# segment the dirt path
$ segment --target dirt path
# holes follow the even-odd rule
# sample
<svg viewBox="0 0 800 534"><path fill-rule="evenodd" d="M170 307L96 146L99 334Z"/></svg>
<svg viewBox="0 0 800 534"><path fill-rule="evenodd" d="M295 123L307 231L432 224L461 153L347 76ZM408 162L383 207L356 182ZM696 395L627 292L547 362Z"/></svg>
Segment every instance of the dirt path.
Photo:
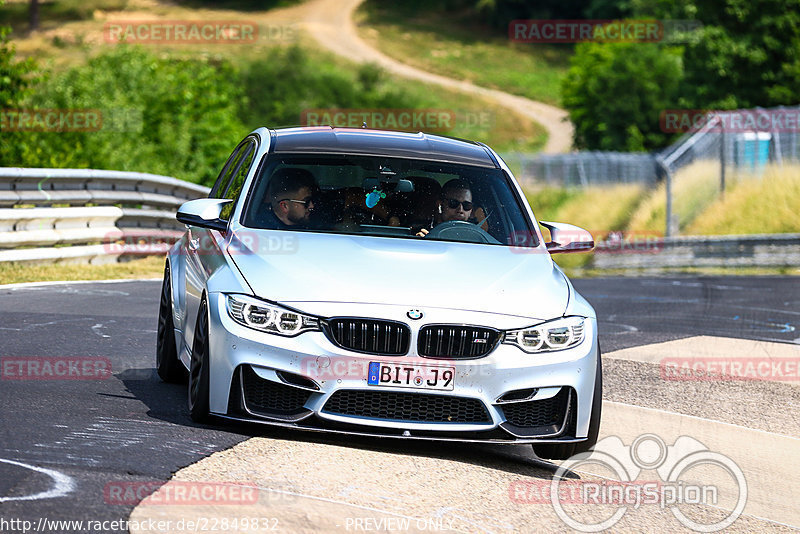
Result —
<svg viewBox="0 0 800 534"><path fill-rule="evenodd" d="M304 28L322 47L356 62L374 62L390 72L409 78L480 96L541 124L547 132L548 138L543 153L561 153L570 151L572 141L573 129L565 110L526 98L478 86L470 82L457 80L420 70L393 59L372 48L359 37L353 22L353 13L364 0L311 0L298 5L250 14L248 18L263 28L277 25ZM104 42L103 24L109 21L133 21L165 19L234 20L242 18L240 12L212 9L187 9L150 0L132 0L125 11L96 11L94 19L64 23L15 41L19 52L24 55L31 55L50 47L55 36L72 43L79 35L83 42L95 46L110 46Z"/></svg>
<svg viewBox="0 0 800 534"><path fill-rule="evenodd" d="M312 0L303 5L307 13L304 24L309 33L324 47L338 54L358 62L374 62L390 72L409 78L485 97L541 124L548 131L548 140L543 150L546 153L560 153L570 151L572 141L573 127L569 121L566 111L546 104L492 89L483 88L466 81L461 81L423 71L397 61L370 47L357 34L352 15L363 0Z"/></svg>

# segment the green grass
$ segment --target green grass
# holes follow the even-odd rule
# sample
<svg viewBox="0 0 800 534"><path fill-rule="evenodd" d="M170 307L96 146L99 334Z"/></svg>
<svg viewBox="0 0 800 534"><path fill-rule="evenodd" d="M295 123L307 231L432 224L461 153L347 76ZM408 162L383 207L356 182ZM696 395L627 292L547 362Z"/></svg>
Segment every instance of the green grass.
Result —
<svg viewBox="0 0 800 534"><path fill-rule="evenodd" d="M552 45L537 45L511 42L507 37L478 24L468 15L445 11L409 10L402 5L378 0L368 0L359 9L355 17L361 37L387 55L423 70L462 80L468 80L480 86L497 89L556 105L560 103L560 82L568 67L568 59L572 52L572 47Z"/></svg>
<svg viewBox="0 0 800 534"><path fill-rule="evenodd" d="M152 256L146 258L117 263L94 265L71 263L42 264L22 263L0 263L0 284L6 284L41 281L68 281L91 280L122 279L160 278L163 274L165 257L159 256Z"/></svg>

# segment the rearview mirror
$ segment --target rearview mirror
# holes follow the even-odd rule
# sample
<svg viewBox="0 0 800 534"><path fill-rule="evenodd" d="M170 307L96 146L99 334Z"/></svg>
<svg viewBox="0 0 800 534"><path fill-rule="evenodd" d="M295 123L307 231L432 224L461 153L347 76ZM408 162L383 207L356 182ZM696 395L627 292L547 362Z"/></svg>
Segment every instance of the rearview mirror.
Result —
<svg viewBox="0 0 800 534"><path fill-rule="evenodd" d="M408 193L414 191L414 187L413 183L409 180L405 179L400 179L395 187L394 191L400 193Z"/></svg>
<svg viewBox="0 0 800 534"><path fill-rule="evenodd" d="M564 223L550 222L540 221L540 224L545 227L550 231L551 240L546 243L547 250L551 253L574 252L585 252L594 249L594 241L592 236L588 231L576 226Z"/></svg>
<svg viewBox="0 0 800 534"><path fill-rule="evenodd" d="M227 204L233 201L229 199L215 199L205 198L189 201L181 205L176 215L178 221L188 225L215 230L222 232L226 232L228 223L220 217L222 208Z"/></svg>

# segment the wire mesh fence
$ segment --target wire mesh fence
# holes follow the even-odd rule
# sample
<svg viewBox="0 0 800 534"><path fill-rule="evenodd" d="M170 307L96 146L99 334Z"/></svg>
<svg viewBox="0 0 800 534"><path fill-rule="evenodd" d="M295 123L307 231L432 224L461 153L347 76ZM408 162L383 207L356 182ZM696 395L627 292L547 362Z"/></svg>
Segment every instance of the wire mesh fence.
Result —
<svg viewBox="0 0 800 534"><path fill-rule="evenodd" d="M565 187L599 185L608 185L622 183L642 183L653 186L658 180L658 167L652 154L640 153L598 152L579 152L560 155L529 155L516 153L505 155L504 159L512 168L517 170L516 175L524 183L540 183L557 187Z"/></svg>
<svg viewBox="0 0 800 534"><path fill-rule="evenodd" d="M672 110L676 117L671 123L662 121L662 127L670 131L686 131L678 141L660 152L648 153L601 152L579 152L555 155L510 153L503 156L523 184L541 184L560 187L598 186L625 183L636 183L652 186L664 178L667 168L671 174L696 161L711 160L725 163L719 167L722 174L729 167L758 173L769 162L800 161L800 107L780 107L776 108L712 112L702 110Z"/></svg>

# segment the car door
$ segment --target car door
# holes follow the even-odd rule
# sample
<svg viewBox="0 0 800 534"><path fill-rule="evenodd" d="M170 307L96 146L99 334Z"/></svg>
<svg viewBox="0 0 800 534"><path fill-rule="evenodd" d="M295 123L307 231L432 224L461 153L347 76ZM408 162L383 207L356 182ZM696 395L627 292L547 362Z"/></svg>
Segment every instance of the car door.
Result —
<svg viewBox="0 0 800 534"><path fill-rule="evenodd" d="M186 268L185 273L186 301L186 322L184 328L184 338L190 346L193 338L197 312L208 278L221 266L227 262L225 255L225 236L222 232L188 225L188 233L185 245ZM233 202L224 208L221 217L226 220L231 215L233 206L252 165L257 147L257 140L253 137L247 137L232 153L210 193L208 198L230 198Z"/></svg>

